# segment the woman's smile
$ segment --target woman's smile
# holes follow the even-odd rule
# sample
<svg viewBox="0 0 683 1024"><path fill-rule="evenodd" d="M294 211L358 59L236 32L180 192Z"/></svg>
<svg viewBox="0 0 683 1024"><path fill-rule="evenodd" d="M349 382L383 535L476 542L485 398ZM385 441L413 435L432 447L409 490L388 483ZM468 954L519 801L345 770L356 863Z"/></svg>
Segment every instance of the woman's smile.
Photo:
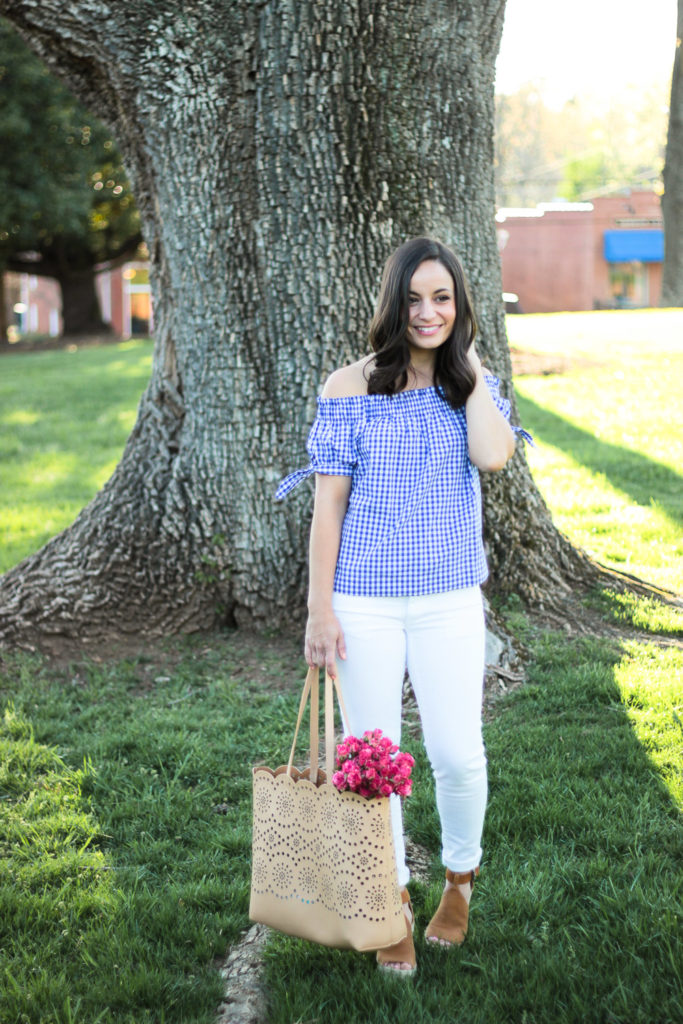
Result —
<svg viewBox="0 0 683 1024"><path fill-rule="evenodd" d="M415 324L414 327L418 334L425 336L430 336L436 333L443 326L442 324L428 325L423 326Z"/></svg>

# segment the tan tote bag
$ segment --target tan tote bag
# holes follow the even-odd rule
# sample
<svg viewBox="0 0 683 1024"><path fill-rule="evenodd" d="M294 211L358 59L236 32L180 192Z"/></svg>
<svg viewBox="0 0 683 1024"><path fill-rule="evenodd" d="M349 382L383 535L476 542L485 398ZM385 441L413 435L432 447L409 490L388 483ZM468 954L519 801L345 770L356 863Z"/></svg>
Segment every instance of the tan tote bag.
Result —
<svg viewBox="0 0 683 1024"><path fill-rule="evenodd" d="M253 768L253 828L250 918L282 932L329 946L369 951L391 946L405 937L406 928L398 884L388 798L365 798L353 792L340 792L331 784L334 762L334 699L332 678L325 674L325 773L318 768L319 714L319 668L308 670L288 765L273 770L262 765ZM310 766L303 772L293 767L296 742L309 695L311 700L310 729ZM348 721L339 687L335 679L334 683L344 718Z"/></svg>

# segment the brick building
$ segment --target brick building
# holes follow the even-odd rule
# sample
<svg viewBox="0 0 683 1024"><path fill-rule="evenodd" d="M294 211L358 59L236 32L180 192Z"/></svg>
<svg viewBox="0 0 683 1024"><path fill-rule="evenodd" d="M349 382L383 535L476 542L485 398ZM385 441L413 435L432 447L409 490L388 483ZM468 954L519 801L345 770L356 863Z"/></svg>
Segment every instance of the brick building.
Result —
<svg viewBox="0 0 683 1024"><path fill-rule="evenodd" d="M5 272L4 279L5 321L8 326L8 333L11 339L26 334L40 334L48 336L57 336L61 331L60 290L56 281L50 278L24 273Z"/></svg>
<svg viewBox="0 0 683 1024"><path fill-rule="evenodd" d="M123 338L134 336L149 336L153 329L153 316L148 264L146 261L134 261L112 270L104 270L97 274L96 283L102 317L105 323L110 325L115 334Z"/></svg>
<svg viewBox="0 0 683 1024"><path fill-rule="evenodd" d="M659 305L663 254L663 234L660 198L652 191L633 191L623 195L598 197L587 203L543 203L534 209L501 209L496 216L504 292L518 295L517 311L526 313L609 308L633 308Z"/></svg>
<svg viewBox="0 0 683 1024"><path fill-rule="evenodd" d="M154 328L148 263L140 259L112 269L102 269L95 277L102 319L118 337L149 336ZM7 272L5 276L6 321L9 327L8 335L12 341L26 334L55 336L61 333L62 328L60 287L54 279L42 276Z"/></svg>

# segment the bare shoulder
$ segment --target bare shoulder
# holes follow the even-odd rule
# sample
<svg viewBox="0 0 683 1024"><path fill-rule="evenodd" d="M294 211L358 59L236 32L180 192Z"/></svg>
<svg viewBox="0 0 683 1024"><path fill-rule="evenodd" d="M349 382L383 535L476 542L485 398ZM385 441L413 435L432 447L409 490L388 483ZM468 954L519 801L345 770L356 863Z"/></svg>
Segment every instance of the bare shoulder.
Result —
<svg viewBox="0 0 683 1024"><path fill-rule="evenodd" d="M349 397L367 394L367 380L371 367L369 366L374 358L373 354L369 355L356 362L341 368L333 372L326 381L322 393L322 398L334 398Z"/></svg>

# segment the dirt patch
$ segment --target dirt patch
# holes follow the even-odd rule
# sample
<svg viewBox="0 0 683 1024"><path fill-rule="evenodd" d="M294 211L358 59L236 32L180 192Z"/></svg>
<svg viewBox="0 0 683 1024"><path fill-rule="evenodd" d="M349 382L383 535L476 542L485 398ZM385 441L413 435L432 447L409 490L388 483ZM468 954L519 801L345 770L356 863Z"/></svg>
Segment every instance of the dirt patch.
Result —
<svg viewBox="0 0 683 1024"><path fill-rule="evenodd" d="M157 639L141 636L113 636L90 642L80 641L55 636L34 646L22 645L22 650L41 654L45 659L45 667L48 672L62 676L74 685L85 679L91 666L126 664L126 673L131 683L131 696L142 695L153 690L162 677L172 676L179 664L192 659L199 663L220 665L233 679L268 689L273 692L291 688L293 679L304 680L303 640L301 631L268 635L240 630L225 629L206 633ZM7 663L11 657L9 648L0 648L0 664Z"/></svg>

